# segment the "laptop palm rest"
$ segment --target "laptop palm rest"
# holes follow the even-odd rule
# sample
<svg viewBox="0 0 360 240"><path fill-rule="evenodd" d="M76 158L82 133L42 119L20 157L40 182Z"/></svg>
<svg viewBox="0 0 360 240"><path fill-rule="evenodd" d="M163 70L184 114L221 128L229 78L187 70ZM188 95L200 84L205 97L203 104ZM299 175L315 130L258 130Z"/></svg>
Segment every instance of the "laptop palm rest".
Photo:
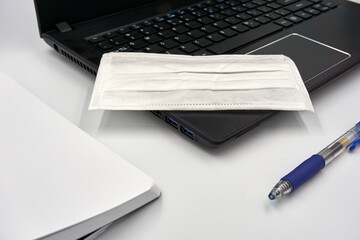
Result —
<svg viewBox="0 0 360 240"><path fill-rule="evenodd" d="M296 33L291 34L283 37L250 52L247 54L282 54L291 58L296 64L305 83L310 82L310 80L334 67L352 56L345 52L312 39L306 37ZM171 113L178 119L192 127L193 130L202 133L206 133L206 137L220 142L232 135L236 129L239 132L245 132L251 128L256 126L261 120L269 116L270 111L243 111L195 112L186 112L180 111ZM235 134L232 136L238 136L242 134Z"/></svg>
<svg viewBox="0 0 360 240"><path fill-rule="evenodd" d="M317 76L329 70L347 59L351 57L351 55L341 50L296 33L293 33L254 50L247 54L282 54L291 58L296 64L305 83Z"/></svg>

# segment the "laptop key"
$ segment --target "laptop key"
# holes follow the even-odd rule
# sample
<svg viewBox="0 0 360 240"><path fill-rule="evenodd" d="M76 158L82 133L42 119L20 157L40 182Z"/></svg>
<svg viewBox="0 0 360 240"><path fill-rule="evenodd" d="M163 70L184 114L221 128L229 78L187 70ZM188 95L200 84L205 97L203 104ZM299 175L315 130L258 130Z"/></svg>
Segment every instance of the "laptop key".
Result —
<svg viewBox="0 0 360 240"><path fill-rule="evenodd" d="M164 39L159 36L155 34L154 35L148 36L145 37L144 40L152 44L153 44L162 40Z"/></svg>
<svg viewBox="0 0 360 240"><path fill-rule="evenodd" d="M150 45L152 46L145 47L144 51L152 53L161 53L165 51L166 50L162 47L158 45Z"/></svg>
<svg viewBox="0 0 360 240"><path fill-rule="evenodd" d="M209 34L215 32L219 30L215 27L210 25L207 25L200 28L200 30L204 32Z"/></svg>
<svg viewBox="0 0 360 240"><path fill-rule="evenodd" d="M131 40L135 40L143 37L145 36L139 32L128 32L130 33L126 33L125 36Z"/></svg>
<svg viewBox="0 0 360 240"><path fill-rule="evenodd" d="M227 16L231 16L237 14L237 12L233 10L229 9L226 9L226 10L221 11L221 13Z"/></svg>
<svg viewBox="0 0 360 240"><path fill-rule="evenodd" d="M239 34L235 31L229 28L227 29L223 29L225 30L220 31L220 35L221 34L227 37L231 37L236 35Z"/></svg>
<svg viewBox="0 0 360 240"><path fill-rule="evenodd" d="M256 8L262 12L267 13L272 11L273 9L269 7L265 6L261 6L261 7Z"/></svg>
<svg viewBox="0 0 360 240"><path fill-rule="evenodd" d="M196 51L199 50L199 49L200 48L195 45L191 43L190 43L180 46L180 49L185 52L187 53L191 53Z"/></svg>
<svg viewBox="0 0 360 240"><path fill-rule="evenodd" d="M149 44L144 41L145 40L140 39L135 41L129 43L129 44L132 48L137 50L143 48Z"/></svg>
<svg viewBox="0 0 360 240"><path fill-rule="evenodd" d="M257 5L250 2L248 2L243 4L242 5L242 6L247 8L250 9L258 7L257 6Z"/></svg>
<svg viewBox="0 0 360 240"><path fill-rule="evenodd" d="M213 0L207 0L206 3L206 4L211 5L213 5L217 3Z"/></svg>
<svg viewBox="0 0 360 240"><path fill-rule="evenodd" d="M236 24L242 21L238 18L234 17L228 17L230 18L226 18L225 21L233 25L234 24Z"/></svg>
<svg viewBox="0 0 360 240"><path fill-rule="evenodd" d="M187 27L183 26L179 25L181 26L174 27L173 26L172 31L177 32L175 33L181 34L189 31L190 29Z"/></svg>
<svg viewBox="0 0 360 240"><path fill-rule="evenodd" d="M119 37L116 37L112 39L109 40L109 42L115 46L118 46L128 42L129 40L126 38L122 36L117 36Z"/></svg>
<svg viewBox="0 0 360 240"><path fill-rule="evenodd" d="M278 31L282 29L283 28L279 26L272 23L268 23L270 24L263 25L259 27L235 36L227 39L217 44L208 47L208 50L216 54L222 54L230 51L240 47L260 38L261 38Z"/></svg>
<svg viewBox="0 0 360 240"><path fill-rule="evenodd" d="M224 36L219 34L220 33L216 33L212 34L206 37L208 39L216 43L224 40L225 38Z"/></svg>
<svg viewBox="0 0 360 240"><path fill-rule="evenodd" d="M238 17L240 19L245 21L250 19L253 17L250 15L245 13L241 13L235 16Z"/></svg>
<svg viewBox="0 0 360 240"><path fill-rule="evenodd" d="M176 33L170 30L165 30L163 31L158 33L158 35L159 35L165 38L171 38L177 35Z"/></svg>
<svg viewBox="0 0 360 240"><path fill-rule="evenodd" d="M262 13L262 12L258 10L254 9L250 10L246 11L248 12L245 12L255 17L263 14Z"/></svg>
<svg viewBox="0 0 360 240"><path fill-rule="evenodd" d="M196 8L198 7L191 6L187 8L188 12L193 12L199 9Z"/></svg>
<svg viewBox="0 0 360 240"><path fill-rule="evenodd" d="M175 19L171 19L167 20L167 23L173 26L176 26L180 24L185 23L183 21L177 18L173 18Z"/></svg>
<svg viewBox="0 0 360 240"><path fill-rule="evenodd" d="M125 44L121 46L116 48L114 51L115 52L130 52L133 50L131 49L130 48L128 44Z"/></svg>
<svg viewBox="0 0 360 240"><path fill-rule="evenodd" d="M312 15L302 11L298 11L300 12L296 12L295 15L300 17L304 19L308 19L312 17Z"/></svg>
<svg viewBox="0 0 360 240"><path fill-rule="evenodd" d="M151 26L155 23L153 21L147 20L148 21L144 21L143 24L145 26Z"/></svg>
<svg viewBox="0 0 360 240"><path fill-rule="evenodd" d="M217 4L214 6L221 10L223 10L229 8L230 6L224 3L221 3Z"/></svg>
<svg viewBox="0 0 360 240"><path fill-rule="evenodd" d="M216 20L220 20L226 17L224 16L226 15L224 15L220 13L214 13L216 14L212 14L208 16Z"/></svg>
<svg viewBox="0 0 360 240"><path fill-rule="evenodd" d="M271 21L270 19L264 16L261 16L254 19L254 20L262 24L265 24Z"/></svg>
<svg viewBox="0 0 360 240"><path fill-rule="evenodd" d="M162 42L158 43L161 44L159 45L167 49L171 49L179 45L180 44L171 39L167 39L169 40L166 40Z"/></svg>
<svg viewBox="0 0 360 240"><path fill-rule="evenodd" d="M309 8L304 9L303 11L308 13L312 15L316 15L320 14L320 11L319 11L315 9Z"/></svg>
<svg viewBox="0 0 360 240"><path fill-rule="evenodd" d="M321 9L320 7L320 11L324 12L329 10L329 7L325 6L324 5Z"/></svg>
<svg viewBox="0 0 360 240"><path fill-rule="evenodd" d="M225 1L225 3L231 6L235 6L239 3L235 0L227 0L229 1Z"/></svg>
<svg viewBox="0 0 360 240"><path fill-rule="evenodd" d="M290 14L290 11L289 11L285 9L279 9L274 12L282 16L286 16L286 15Z"/></svg>
<svg viewBox="0 0 360 240"><path fill-rule="evenodd" d="M117 32L121 34L125 34L131 31L129 28L120 28Z"/></svg>
<svg viewBox="0 0 360 240"><path fill-rule="evenodd" d="M159 30L165 30L171 27L172 26L164 22L162 22L154 24L154 27Z"/></svg>
<svg viewBox="0 0 360 240"><path fill-rule="evenodd" d="M201 49L197 51L192 53L191 55L198 56L203 56L214 55L214 54L210 52L205 49Z"/></svg>
<svg viewBox="0 0 360 240"><path fill-rule="evenodd" d="M184 9L176 11L176 14L180 16L185 14L188 12Z"/></svg>
<svg viewBox="0 0 360 240"><path fill-rule="evenodd" d="M254 0L251 2L259 6L266 4L266 1L260 0Z"/></svg>
<svg viewBox="0 0 360 240"><path fill-rule="evenodd" d="M200 38L206 35L206 33L199 30L194 30L187 33L187 34L192 37L196 39L199 38Z"/></svg>
<svg viewBox="0 0 360 240"><path fill-rule="evenodd" d="M157 30L152 27L146 27L140 30L144 35L149 35L153 34L157 32Z"/></svg>
<svg viewBox="0 0 360 240"><path fill-rule="evenodd" d="M298 1L299 0L277 0L276 2L279 4L284 5L288 5Z"/></svg>
<svg viewBox="0 0 360 240"><path fill-rule="evenodd" d="M110 39L115 37L119 35L115 32L109 32L103 35L106 39L107 38Z"/></svg>
<svg viewBox="0 0 360 240"><path fill-rule="evenodd" d="M239 25L232 26L231 28L236 31L241 33L245 32L249 30L250 29L242 24L237 24Z"/></svg>
<svg viewBox="0 0 360 240"><path fill-rule="evenodd" d="M206 25L214 22L215 20L209 17L203 17L205 18L201 18L196 21L200 22L202 25Z"/></svg>
<svg viewBox="0 0 360 240"><path fill-rule="evenodd" d="M273 22L279 25L284 27L288 27L293 25L293 23L285 19L279 19Z"/></svg>
<svg viewBox="0 0 360 240"><path fill-rule="evenodd" d="M302 20L303 19L299 17L294 15L291 15L284 18L292 22L297 23L301 22Z"/></svg>
<svg viewBox="0 0 360 240"><path fill-rule="evenodd" d="M204 10L211 14L215 13L219 11L219 9L215 7L210 6L205 8L204 9Z"/></svg>
<svg viewBox="0 0 360 240"><path fill-rule="evenodd" d="M237 11L239 13L249 10L247 8L239 5L240 6L236 6L232 8L232 10Z"/></svg>
<svg viewBox="0 0 360 240"><path fill-rule="evenodd" d="M196 7L200 9L206 8L205 7L209 4L205 3L200 3L196 4Z"/></svg>
<svg viewBox="0 0 360 240"><path fill-rule="evenodd" d="M176 17L176 14L172 13L170 13L165 16L169 19L171 19Z"/></svg>
<svg viewBox="0 0 360 240"><path fill-rule="evenodd" d="M135 24L131 26L130 29L135 30L139 30L143 27L142 26L138 24Z"/></svg>
<svg viewBox="0 0 360 240"><path fill-rule="evenodd" d="M157 23L163 22L167 19L164 17L157 17L153 20Z"/></svg>
<svg viewBox="0 0 360 240"><path fill-rule="evenodd" d="M269 18L273 20L275 20L281 17L281 15L271 12L272 13L268 13L264 15L264 16Z"/></svg>
<svg viewBox="0 0 360 240"><path fill-rule="evenodd" d="M329 7L321 5L322 4L316 4L311 7L322 12L328 11L329 9Z"/></svg>
<svg viewBox="0 0 360 240"><path fill-rule="evenodd" d="M177 36L176 37L175 35L174 40L182 44L186 43L193 40L190 36L183 34Z"/></svg>
<svg viewBox="0 0 360 240"><path fill-rule="evenodd" d="M103 50L109 50L113 48L113 45L107 42L108 41L105 41L101 42L95 45L98 47Z"/></svg>
<svg viewBox="0 0 360 240"><path fill-rule="evenodd" d="M284 8L292 12L298 11L308 7L312 5L314 3L307 1L301 1L287 6Z"/></svg>
<svg viewBox="0 0 360 240"><path fill-rule="evenodd" d="M179 48L174 48L176 49L173 49L165 51L165 53L169 54L173 54L184 55L185 54L183 50L182 52Z"/></svg>
<svg viewBox="0 0 360 240"><path fill-rule="evenodd" d="M252 20L248 20L250 21L246 21L242 23L244 25L251 28L255 28L261 25L259 23Z"/></svg>
<svg viewBox="0 0 360 240"><path fill-rule="evenodd" d="M101 36L97 36L90 38L88 41L92 43L97 43L105 40L105 38Z"/></svg>
<svg viewBox="0 0 360 240"><path fill-rule="evenodd" d="M196 17L195 16L188 13L187 14L180 16L180 18L186 21L190 21L196 19Z"/></svg>
<svg viewBox="0 0 360 240"><path fill-rule="evenodd" d="M202 39L195 40L194 43L195 44L203 48L204 48L209 46L213 43L205 38L200 38Z"/></svg>
<svg viewBox="0 0 360 240"><path fill-rule="evenodd" d="M270 3L269 3L265 6L271 7L269 8L276 9L281 8L282 5L278 4L274 2Z"/></svg>
<svg viewBox="0 0 360 240"><path fill-rule="evenodd" d="M186 23L185 22L185 26L186 26L192 29L196 29L202 27L200 26L204 26L202 24L197 21L194 20Z"/></svg>
<svg viewBox="0 0 360 240"><path fill-rule="evenodd" d="M230 25L229 23L222 21L218 21L212 24L212 25L220 29L223 29L229 27Z"/></svg>
<svg viewBox="0 0 360 240"><path fill-rule="evenodd" d="M332 9L337 7L337 4L335 2L329 1L325 1L327 2L323 2L322 5L326 6Z"/></svg>
<svg viewBox="0 0 360 240"><path fill-rule="evenodd" d="M198 17L203 17L209 14L210 13L201 10L197 10L199 11L192 12L192 14Z"/></svg>

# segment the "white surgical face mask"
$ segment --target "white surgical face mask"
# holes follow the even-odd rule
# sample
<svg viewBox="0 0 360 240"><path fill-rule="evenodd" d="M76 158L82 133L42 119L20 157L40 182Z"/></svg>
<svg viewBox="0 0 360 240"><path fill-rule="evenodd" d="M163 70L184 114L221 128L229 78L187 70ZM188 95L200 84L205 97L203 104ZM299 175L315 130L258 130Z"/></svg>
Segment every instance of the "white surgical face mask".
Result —
<svg viewBox="0 0 360 240"><path fill-rule="evenodd" d="M309 96L294 62L282 55L227 55L205 56L193 56L135 53L111 53L103 55L99 69L89 109L134 110L307 110L314 111Z"/></svg>

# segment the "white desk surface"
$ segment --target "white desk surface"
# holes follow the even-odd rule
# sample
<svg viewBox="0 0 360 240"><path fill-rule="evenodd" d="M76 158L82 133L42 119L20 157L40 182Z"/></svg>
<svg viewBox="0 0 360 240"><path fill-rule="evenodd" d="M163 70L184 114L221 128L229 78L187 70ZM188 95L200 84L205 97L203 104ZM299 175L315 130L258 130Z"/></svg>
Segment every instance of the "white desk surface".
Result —
<svg viewBox="0 0 360 240"><path fill-rule="evenodd" d="M354 125L360 118L359 104L360 81L360 68L355 69L313 95L312 98L316 113L300 112L285 112L277 115L240 138L232 144L220 149L205 149L178 134L171 128L148 112L87 111L94 80L92 76L52 50L38 36L35 13L32 1L15 1L5 0L0 5L0 28L2 32L0 48L0 71L4 72L20 83L46 103L102 143L154 178L162 192L162 196L151 204L119 220L100 236L98 240L123 239L129 240L136 239L177 240L192 239L196 240L243 239L360 239L360 180L358 173L360 169L360 149L351 154L345 153L315 177L291 195L279 201L271 201L267 199L267 194L278 180L312 154L317 152Z"/></svg>

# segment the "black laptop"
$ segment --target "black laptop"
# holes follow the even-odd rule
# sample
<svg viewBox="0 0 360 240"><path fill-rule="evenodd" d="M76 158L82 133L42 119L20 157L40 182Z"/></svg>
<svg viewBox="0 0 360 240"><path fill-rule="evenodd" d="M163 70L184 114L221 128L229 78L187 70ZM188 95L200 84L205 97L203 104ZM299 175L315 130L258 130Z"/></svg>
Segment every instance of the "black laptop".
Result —
<svg viewBox="0 0 360 240"><path fill-rule="evenodd" d="M162 1L146 0L107 0L97 1L75 0L35 0L40 36L55 50L91 73L96 74L102 54L109 52L145 52L167 54L205 55L224 54L284 54L294 60L310 93L336 78L360 62L360 5L346 1L328 0L210 0L206 1L186 0L167 0ZM154 109L153 113L185 137L205 145L215 147L229 142L255 127L275 113L270 111L220 111L216 112L202 111L188 112L184 111L166 112Z"/></svg>

